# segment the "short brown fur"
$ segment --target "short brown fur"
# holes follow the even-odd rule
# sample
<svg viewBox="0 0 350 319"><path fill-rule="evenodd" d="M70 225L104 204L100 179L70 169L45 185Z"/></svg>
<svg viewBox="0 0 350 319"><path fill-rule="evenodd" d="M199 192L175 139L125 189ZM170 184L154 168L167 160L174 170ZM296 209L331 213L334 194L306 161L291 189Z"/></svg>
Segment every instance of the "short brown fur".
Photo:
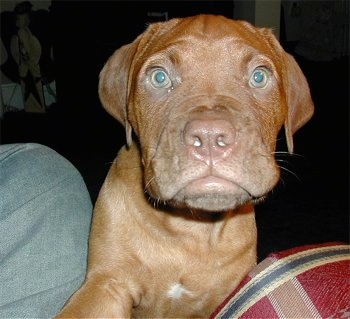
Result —
<svg viewBox="0 0 350 319"><path fill-rule="evenodd" d="M293 58L284 52L270 30L256 28L245 22L230 20L219 16L201 15L152 25L132 43L117 50L108 61L101 72L99 92L103 106L126 127L127 145L121 149L106 178L95 207L89 246L88 272L84 284L70 299L58 317L146 317L150 318L179 317L208 317L256 264L256 229L253 205L267 195L279 180L279 169L274 157L277 134L284 124L289 151L293 151L292 134L309 120L313 112L313 106L306 80ZM260 89L251 78L256 69L266 70L267 85ZM157 70L163 71L171 83L164 87L162 81L154 80ZM132 140L132 131L137 140Z"/></svg>

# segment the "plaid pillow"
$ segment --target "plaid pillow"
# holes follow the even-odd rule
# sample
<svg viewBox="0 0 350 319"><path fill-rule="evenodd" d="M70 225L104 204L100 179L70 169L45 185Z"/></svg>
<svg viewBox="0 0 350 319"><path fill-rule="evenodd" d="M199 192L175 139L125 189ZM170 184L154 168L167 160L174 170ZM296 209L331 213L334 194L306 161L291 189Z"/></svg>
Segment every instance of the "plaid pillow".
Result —
<svg viewBox="0 0 350 319"><path fill-rule="evenodd" d="M270 255L255 268L217 309L212 315L210 319L237 318L350 318L350 245L338 243L328 243L320 245L310 245L288 250Z"/></svg>

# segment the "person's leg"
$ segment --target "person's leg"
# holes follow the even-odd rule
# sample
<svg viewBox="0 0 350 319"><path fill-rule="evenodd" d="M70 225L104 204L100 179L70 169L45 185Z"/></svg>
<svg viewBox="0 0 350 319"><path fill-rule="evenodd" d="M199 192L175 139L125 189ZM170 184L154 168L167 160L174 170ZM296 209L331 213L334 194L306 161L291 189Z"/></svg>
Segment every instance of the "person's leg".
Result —
<svg viewBox="0 0 350 319"><path fill-rule="evenodd" d="M0 145L0 318L9 317L52 317L57 313L69 297L81 284L85 276L88 236L90 225L92 206L89 195L81 175L68 161L54 151L44 146L36 144L14 144L10 145Z"/></svg>

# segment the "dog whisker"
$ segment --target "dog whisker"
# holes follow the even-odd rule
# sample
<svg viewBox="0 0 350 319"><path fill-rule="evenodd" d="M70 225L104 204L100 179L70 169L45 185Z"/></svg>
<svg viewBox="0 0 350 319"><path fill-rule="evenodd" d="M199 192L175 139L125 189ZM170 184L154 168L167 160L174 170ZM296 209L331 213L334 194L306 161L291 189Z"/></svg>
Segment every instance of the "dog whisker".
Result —
<svg viewBox="0 0 350 319"><path fill-rule="evenodd" d="M276 160L280 159L281 158L293 158L294 154L292 154L287 151L275 151L271 153L271 156L274 156Z"/></svg>
<svg viewBox="0 0 350 319"><path fill-rule="evenodd" d="M144 192L147 193L147 190L151 184L154 180L156 178L153 177L149 180L148 180L144 187Z"/></svg>
<svg viewBox="0 0 350 319"><path fill-rule="evenodd" d="M295 173L291 170L285 167L281 166L279 166L281 170L282 170L290 174L296 178L300 183L301 181L301 180L296 173Z"/></svg>
<svg viewBox="0 0 350 319"><path fill-rule="evenodd" d="M278 156L284 156L292 158L297 157L302 158L306 158L302 155L297 153L290 153L287 151L276 151L272 153L273 155Z"/></svg>
<svg viewBox="0 0 350 319"><path fill-rule="evenodd" d="M286 183L282 175L280 178L280 180L281 182L284 187L286 186ZM272 194L274 190L275 189L272 189Z"/></svg>

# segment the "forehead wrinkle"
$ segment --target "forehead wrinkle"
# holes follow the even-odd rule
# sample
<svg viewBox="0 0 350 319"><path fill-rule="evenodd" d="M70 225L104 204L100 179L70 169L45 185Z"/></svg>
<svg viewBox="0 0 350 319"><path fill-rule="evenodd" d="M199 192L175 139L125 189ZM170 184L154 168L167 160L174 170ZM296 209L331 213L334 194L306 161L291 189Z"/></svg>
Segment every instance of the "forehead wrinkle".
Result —
<svg viewBox="0 0 350 319"><path fill-rule="evenodd" d="M234 38L227 41L224 39L210 39L210 41L201 41L196 38L194 38L192 42L187 39L173 39L171 43L163 44L163 48L157 47L144 63L149 67L156 66L162 66L162 64L167 63L176 67L190 67L192 70L203 67L203 63L219 69L223 66L228 67L230 66L235 68L253 59L256 51L256 55L259 53L253 48L254 53L252 53L252 48L246 45L242 45L241 42L237 43ZM198 59L193 59L198 55ZM217 54L212 54L213 51ZM204 58L203 54L207 56Z"/></svg>
<svg viewBox="0 0 350 319"><path fill-rule="evenodd" d="M244 56L249 54L254 55L263 55L270 56L270 51L269 47L262 46L260 41L256 42L248 41L232 34L226 34L218 38L206 35L201 38L192 36L178 39L172 39L172 41L167 44L163 44L163 51L176 61L176 56L194 53L198 50L200 53L206 52L210 53L212 51L217 52L215 53L225 52L235 56ZM203 46L205 50L202 52Z"/></svg>
<svg viewBox="0 0 350 319"><path fill-rule="evenodd" d="M214 37L203 33L201 37L185 34L178 34L174 37L169 37L169 35L174 33L170 31L165 34L154 39L152 45L148 45L147 52L148 58L142 60L142 64L146 64L149 66L160 66L189 67L193 70L201 67L204 63L209 63L215 68L222 69L222 67L229 67L237 71L252 62L261 63L261 66L265 65L270 66L274 69L269 48L260 44L261 38L257 43L252 40L257 37L242 38L238 35L242 32L238 32L239 28L231 28L230 34L227 32L219 37ZM192 60L198 55L200 59ZM203 53L206 57L200 58ZM209 61L211 62L204 62L201 60Z"/></svg>
<svg viewBox="0 0 350 319"><path fill-rule="evenodd" d="M159 66L160 67L165 66L170 64L175 66L180 64L181 62L181 52L177 52L177 50L175 50L175 46L165 46L164 48L155 50L144 59L142 59L140 67L145 66L147 66L147 68L151 67L155 67Z"/></svg>

